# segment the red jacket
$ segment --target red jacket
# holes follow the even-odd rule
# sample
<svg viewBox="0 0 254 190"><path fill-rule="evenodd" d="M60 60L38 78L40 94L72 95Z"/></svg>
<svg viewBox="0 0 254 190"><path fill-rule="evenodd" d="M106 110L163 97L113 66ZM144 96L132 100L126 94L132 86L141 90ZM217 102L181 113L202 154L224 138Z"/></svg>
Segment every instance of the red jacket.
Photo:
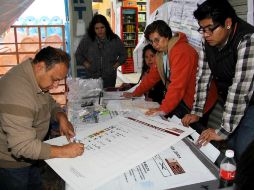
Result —
<svg viewBox="0 0 254 190"><path fill-rule="evenodd" d="M179 103L183 100L187 106L191 109L194 101L196 75L198 64L198 55L195 49L190 45L189 45L186 37L184 33L179 33L179 40L170 48L168 53L169 57L170 76L169 78L170 82L167 87L167 91L165 97L160 106L160 110L166 113L170 113L177 107ZM140 96L146 92L153 87L156 83L162 79L158 70L158 63L153 64L149 72L142 80L140 84L133 93L134 96ZM205 111L209 110L214 104L217 98L217 93L214 83L210 91L208 100L206 104Z"/></svg>

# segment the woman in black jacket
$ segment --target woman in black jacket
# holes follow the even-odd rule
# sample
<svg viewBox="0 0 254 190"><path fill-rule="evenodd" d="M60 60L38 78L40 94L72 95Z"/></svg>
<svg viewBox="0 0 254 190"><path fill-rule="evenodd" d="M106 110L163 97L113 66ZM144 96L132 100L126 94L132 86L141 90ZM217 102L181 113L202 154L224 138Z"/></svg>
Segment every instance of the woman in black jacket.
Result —
<svg viewBox="0 0 254 190"><path fill-rule="evenodd" d="M117 72L117 67L124 63L127 57L127 53L123 43L120 39L112 30L106 18L102 15L96 14L90 23L86 33L80 42L78 47L75 53L76 62L78 67L83 67L84 71L84 76L78 76L84 78L103 78L103 88L111 87L115 87Z"/></svg>

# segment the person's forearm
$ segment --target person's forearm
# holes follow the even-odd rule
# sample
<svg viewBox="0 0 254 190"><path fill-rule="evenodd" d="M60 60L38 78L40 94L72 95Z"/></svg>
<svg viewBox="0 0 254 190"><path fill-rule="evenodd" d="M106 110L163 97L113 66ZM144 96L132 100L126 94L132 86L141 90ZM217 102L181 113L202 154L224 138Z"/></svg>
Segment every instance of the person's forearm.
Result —
<svg viewBox="0 0 254 190"><path fill-rule="evenodd" d="M60 122L63 120L68 120L66 113L62 112L57 112L56 115L56 119L59 123Z"/></svg>
<svg viewBox="0 0 254 190"><path fill-rule="evenodd" d="M72 158L82 155L84 151L84 144L80 143L71 143L61 146L57 146L51 145L50 148L50 158Z"/></svg>
<svg viewBox="0 0 254 190"><path fill-rule="evenodd" d="M67 156L64 154L63 147L61 146L53 146L53 144L50 148L50 158L63 158Z"/></svg>

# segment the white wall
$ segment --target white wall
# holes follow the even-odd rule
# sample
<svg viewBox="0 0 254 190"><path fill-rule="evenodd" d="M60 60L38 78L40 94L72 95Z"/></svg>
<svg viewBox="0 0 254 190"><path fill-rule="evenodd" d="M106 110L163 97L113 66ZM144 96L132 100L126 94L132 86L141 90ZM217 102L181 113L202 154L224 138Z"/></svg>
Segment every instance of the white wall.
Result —
<svg viewBox="0 0 254 190"><path fill-rule="evenodd" d="M64 1L62 0L35 0L21 16L21 17L32 16L38 18L42 16L52 17L54 16L58 16L64 20L65 20L65 12Z"/></svg>
<svg viewBox="0 0 254 190"><path fill-rule="evenodd" d="M250 24L254 25L254 5L253 0L248 0L248 7L247 20Z"/></svg>

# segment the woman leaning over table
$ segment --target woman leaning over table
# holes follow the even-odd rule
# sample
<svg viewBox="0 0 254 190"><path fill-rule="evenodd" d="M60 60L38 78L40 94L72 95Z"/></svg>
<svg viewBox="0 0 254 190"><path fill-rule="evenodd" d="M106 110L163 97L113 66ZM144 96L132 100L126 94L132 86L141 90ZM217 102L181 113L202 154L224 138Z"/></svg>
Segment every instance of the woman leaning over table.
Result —
<svg viewBox="0 0 254 190"><path fill-rule="evenodd" d="M156 63L151 68L149 72L142 80L139 86L131 93L124 93L124 97L131 97L140 96L152 88L157 82L161 80L165 87L165 96L159 108L151 109L145 114L150 115L168 115L170 116L175 115L181 118L191 110L194 98L196 73L198 64L198 55L196 51L188 42L185 33L178 32L173 36L170 28L163 20L157 20L147 26L145 33L145 37L152 46L157 50L156 59ZM216 88L211 88L209 96L207 100L205 112L207 112L215 103L217 97Z"/></svg>

